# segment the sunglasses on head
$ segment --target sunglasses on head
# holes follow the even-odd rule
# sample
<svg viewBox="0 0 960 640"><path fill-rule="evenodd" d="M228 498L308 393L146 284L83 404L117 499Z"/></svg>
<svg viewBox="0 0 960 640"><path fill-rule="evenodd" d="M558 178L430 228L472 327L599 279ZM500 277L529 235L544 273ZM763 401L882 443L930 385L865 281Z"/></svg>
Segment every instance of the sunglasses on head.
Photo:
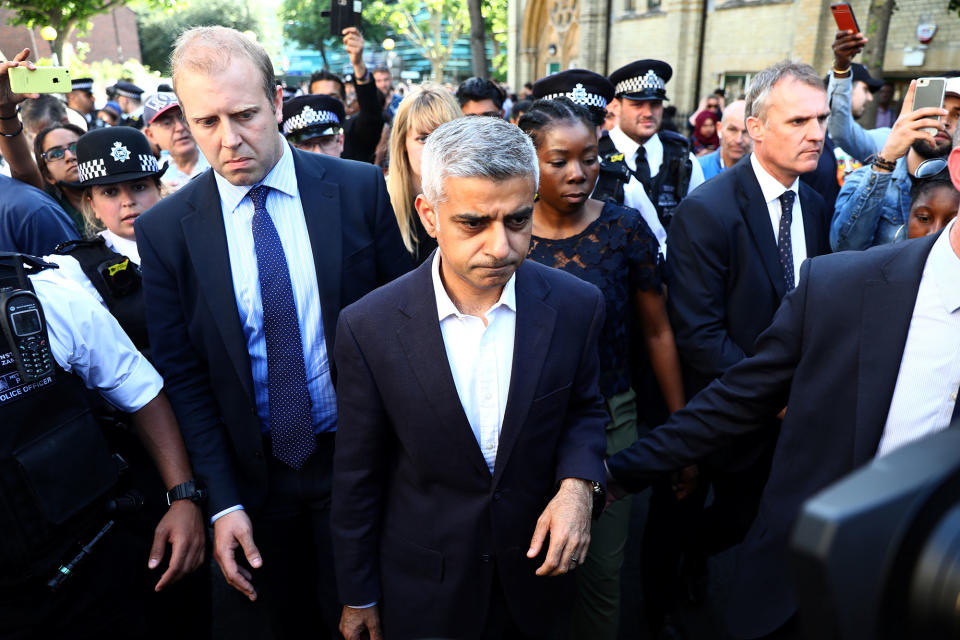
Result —
<svg viewBox="0 0 960 640"><path fill-rule="evenodd" d="M69 150L72 154L76 155L77 143L73 142L65 147L52 147L41 154L42 158L48 161L56 161L64 158L66 150Z"/></svg>

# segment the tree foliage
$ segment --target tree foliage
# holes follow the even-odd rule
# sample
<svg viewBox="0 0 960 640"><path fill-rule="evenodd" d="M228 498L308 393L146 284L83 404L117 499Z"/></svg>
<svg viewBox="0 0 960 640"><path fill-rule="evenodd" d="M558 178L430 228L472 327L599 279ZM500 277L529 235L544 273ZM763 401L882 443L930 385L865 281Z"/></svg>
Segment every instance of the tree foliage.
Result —
<svg viewBox="0 0 960 640"><path fill-rule="evenodd" d="M40 28L51 25L58 33L52 44L52 48L58 59L62 62L64 45L75 32L83 33L90 28L90 18L98 14L109 12L112 8L128 4L127 0L3 0L3 7L15 11L15 15L9 22L14 25L22 25L31 28ZM150 0L150 5L156 8L173 7L177 0Z"/></svg>
<svg viewBox="0 0 960 640"><path fill-rule="evenodd" d="M238 2L234 0L194 0L188 5L161 11L137 10L137 18L143 64L166 75L170 75L169 58L176 38L187 28L198 26L222 25L242 31L259 31L259 20L246 0Z"/></svg>
<svg viewBox="0 0 960 640"><path fill-rule="evenodd" d="M422 56L430 62L432 80L441 82L444 67L452 55L454 42L469 28L469 19L466 4L463 0L398 0L394 3L388 4L382 0L376 0L365 7L365 15L370 22L389 25L393 32L398 34L415 47Z"/></svg>
<svg viewBox="0 0 960 640"><path fill-rule="evenodd" d="M283 30L285 39L297 43L300 47L319 51L325 69L329 67L327 59L327 50L331 47L341 47L341 39L330 35L330 19L322 14L330 9L330 0L284 0L280 9L280 16L284 24ZM368 12L364 10L361 32L368 43L376 43L382 41L387 35L385 26L367 19Z"/></svg>

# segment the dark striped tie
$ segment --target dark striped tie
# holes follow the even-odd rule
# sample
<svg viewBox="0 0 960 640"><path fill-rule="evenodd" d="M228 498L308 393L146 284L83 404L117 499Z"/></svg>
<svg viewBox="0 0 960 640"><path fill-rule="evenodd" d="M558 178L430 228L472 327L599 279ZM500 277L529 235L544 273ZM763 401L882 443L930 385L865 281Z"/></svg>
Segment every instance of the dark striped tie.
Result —
<svg viewBox="0 0 960 640"><path fill-rule="evenodd" d="M263 323L266 345L268 378L269 416L273 454L277 459L298 471L317 447L313 430L312 405L307 386L300 327L287 263L278 232L266 208L266 200L270 187L259 185L248 192L255 209L252 225L263 311Z"/></svg>

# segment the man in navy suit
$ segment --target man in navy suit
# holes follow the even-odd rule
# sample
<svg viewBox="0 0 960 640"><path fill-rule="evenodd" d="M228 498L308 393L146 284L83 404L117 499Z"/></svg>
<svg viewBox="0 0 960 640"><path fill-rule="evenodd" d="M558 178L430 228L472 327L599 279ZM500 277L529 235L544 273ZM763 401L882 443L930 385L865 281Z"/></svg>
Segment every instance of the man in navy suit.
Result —
<svg viewBox="0 0 960 640"><path fill-rule="evenodd" d="M572 576L564 576L583 562L588 545L593 498L602 492L605 414L599 393L597 341L604 317L602 295L595 287L559 271L524 260L529 246L538 164L530 138L501 119L471 116L442 125L431 134L423 151L423 192L416 204L422 223L440 247L417 269L342 311L336 346L340 422L334 468L333 529L337 579L344 606L340 630L348 640L374 638L566 638L565 615L572 603Z"/></svg>
<svg viewBox="0 0 960 640"><path fill-rule="evenodd" d="M277 129L283 100L266 51L241 33L221 27L190 29L179 38L172 60L174 85L191 131L212 168L136 220L152 351L178 417L197 477L206 485L213 528L215 556L228 582L252 600L263 595L275 637L292 637L318 617L317 632L335 634L340 605L335 592L329 530L329 512L333 450L337 419L332 352L339 309L408 270L410 265L387 196L382 175L373 167L296 150L287 145ZM248 567L238 566L236 554L242 550Z"/></svg>
<svg viewBox="0 0 960 640"><path fill-rule="evenodd" d="M830 214L821 197L798 177L816 168L824 143L828 110L823 82L814 69L805 64L781 62L755 75L746 96L744 124L754 144L753 152L691 193L679 206L670 228L666 272L668 309L682 363L689 398L741 359L754 353L755 340L770 323L785 293L795 287L801 263L807 258L829 252L828 236ZM687 546L713 552L739 542L752 521L769 465L774 438L766 431L742 439L700 463L701 490L678 505L668 480L655 484L644 542L644 592L649 618L655 622L672 608L664 583L674 574L684 529L702 531L703 537ZM708 478L713 484L716 500L702 525L681 524L698 518ZM767 421L774 429L778 419L770 415Z"/></svg>
<svg viewBox="0 0 960 640"><path fill-rule="evenodd" d="M729 600L728 627L737 638L798 638L796 604L787 564L787 538L804 500L877 456L942 429L960 416L960 286L960 229L955 220L938 235L858 252L846 252L815 258L802 264L798 286L785 297L770 327L758 338L754 355L739 361L660 427L608 461L611 494L618 495L620 487L639 492L662 472L678 469L747 434L769 428L769 419L787 406L758 513L740 550L735 583ZM960 189L960 148L955 147L948 159L951 180Z"/></svg>

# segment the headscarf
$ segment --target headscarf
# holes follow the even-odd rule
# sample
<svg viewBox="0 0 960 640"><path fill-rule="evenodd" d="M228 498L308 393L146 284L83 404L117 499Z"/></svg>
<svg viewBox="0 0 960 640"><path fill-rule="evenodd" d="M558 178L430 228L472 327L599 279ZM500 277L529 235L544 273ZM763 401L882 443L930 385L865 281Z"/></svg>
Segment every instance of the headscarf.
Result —
<svg viewBox="0 0 960 640"><path fill-rule="evenodd" d="M696 115L694 127L693 136L696 143L702 147L714 148L715 149L719 147L719 137L717 132L719 128L719 118L716 113L710 110L706 110ZM713 135L708 137L701 134L701 126L708 120L712 120L715 124Z"/></svg>

